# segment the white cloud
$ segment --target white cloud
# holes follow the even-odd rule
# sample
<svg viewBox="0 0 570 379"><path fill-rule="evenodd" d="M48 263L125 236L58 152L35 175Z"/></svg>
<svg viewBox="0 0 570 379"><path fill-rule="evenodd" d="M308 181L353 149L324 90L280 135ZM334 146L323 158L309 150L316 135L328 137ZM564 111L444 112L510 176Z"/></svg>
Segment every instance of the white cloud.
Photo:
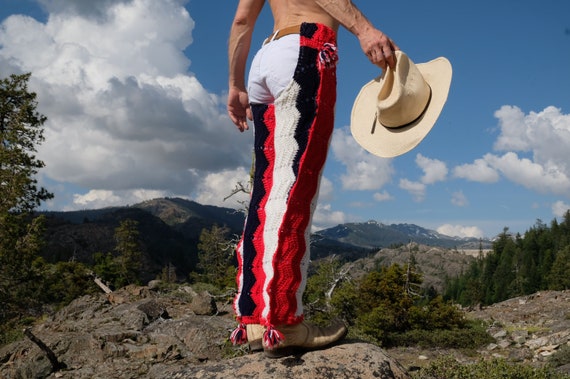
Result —
<svg viewBox="0 0 570 379"><path fill-rule="evenodd" d="M323 175L321 178L318 197L318 201L322 201L325 202L329 201L333 198L334 192L334 187L332 182L327 178Z"/></svg>
<svg viewBox="0 0 570 379"><path fill-rule="evenodd" d="M499 171L508 179L527 188L540 193L551 193L570 196L570 178L553 162L547 163L543 165L526 158L519 158L517 154L513 152L509 152L500 157L492 154L487 154L484 158L489 164Z"/></svg>
<svg viewBox="0 0 570 379"><path fill-rule="evenodd" d="M331 148L335 158L343 164L346 168L346 173L341 176L342 185L343 189L354 190L378 190L391 180L393 169L390 160L377 157L367 152L361 147L357 143L347 129L335 129L331 144Z"/></svg>
<svg viewBox="0 0 570 379"><path fill-rule="evenodd" d="M528 129L525 125L525 115L518 107L508 106L504 106L495 112L495 117L499 119L500 134L495 143L495 149L505 151L513 150L516 151L529 151L530 149L529 139L527 135Z"/></svg>
<svg viewBox="0 0 570 379"><path fill-rule="evenodd" d="M381 202L386 201L393 200L393 196L389 193L387 191L384 191L380 192L374 193L373 197L375 201Z"/></svg>
<svg viewBox="0 0 570 379"><path fill-rule="evenodd" d="M240 208L245 209L249 199L249 193L241 191L241 187L246 191L250 191L249 180L249 172L243 168L239 168L235 170L227 170L222 172L210 173L203 178L197 188L195 198L198 203L233 208ZM230 196L234 190L237 190L234 195Z"/></svg>
<svg viewBox="0 0 570 379"><path fill-rule="evenodd" d="M425 172L420 181L425 184L433 184L437 182L446 180L447 175L448 171L446 164L440 160L427 158L420 154L417 154L416 159L416 164Z"/></svg>
<svg viewBox="0 0 570 379"><path fill-rule="evenodd" d="M566 212L570 211L570 204L568 204L562 201L556 201L552 206L552 211L555 216L556 217L560 218L565 216Z"/></svg>
<svg viewBox="0 0 570 379"><path fill-rule="evenodd" d="M401 179L399 185L400 188L409 192L413 197L414 201L418 202L422 202L425 198L426 192L426 185L420 182L416 182L405 179Z"/></svg>
<svg viewBox="0 0 570 379"><path fill-rule="evenodd" d="M461 207L467 206L469 202L468 201L466 197L462 191L457 191L452 194L452 196L451 203L456 206Z"/></svg>
<svg viewBox="0 0 570 379"><path fill-rule="evenodd" d="M565 171L569 169L567 162L567 154L570 143L570 115L563 115L560 109L551 106L546 108L541 112L530 112L526 116L518 107L503 106L494 114L499 120L500 134L495 143L495 149L499 151L509 151L532 152L535 162L541 164L549 162L562 165Z"/></svg>
<svg viewBox="0 0 570 379"><path fill-rule="evenodd" d="M314 213L312 221L312 232L335 226L341 224L348 222L348 218L346 214L340 211L333 211L331 204L323 204L319 203Z"/></svg>
<svg viewBox="0 0 570 379"><path fill-rule="evenodd" d="M504 106L494 113L499 121L499 128L500 132L494 145L494 149L504 154L486 154L483 158L475 160L473 164L465 164L454 168L454 176L473 181L492 183L499 180L499 174L512 182L539 193L562 195L570 197L570 165L568 159L568 150L570 146L570 115L561 113L561 109L551 106L538 113L534 112L525 113L517 107L511 106Z"/></svg>
<svg viewBox="0 0 570 379"><path fill-rule="evenodd" d="M530 112L526 116L518 107L504 106L494 114L499 119L500 133L495 144L495 150L507 152L501 156L489 154L484 157L488 164L498 170L508 179L529 189L542 193L551 193L561 195L570 196L570 165L568 161L568 149L570 145L570 115L563 115L560 109L551 106L546 108L541 112ZM531 153L529 158L521 157L516 153Z"/></svg>
<svg viewBox="0 0 570 379"><path fill-rule="evenodd" d="M127 3L133 0L99 0L95 1L91 0L37 0L50 13L57 13L80 14L85 17L94 18L103 18L105 15L109 6L114 3Z"/></svg>
<svg viewBox="0 0 570 379"><path fill-rule="evenodd" d="M121 206L139 203L146 200L168 196L169 194L162 191L150 191L142 189L137 190L127 191L92 190L82 195L78 194L74 195L73 206L66 207L64 210L86 209L95 209L113 206Z"/></svg>
<svg viewBox="0 0 570 379"><path fill-rule="evenodd" d="M422 202L425 198L427 189L427 185L435 184L435 183L446 180L448 170L446 164L440 160L427 158L420 154L417 154L415 162L422 170L424 174L420 179L420 181L412 181L408 179L401 179L399 183L400 188L409 192L413 197L415 202Z"/></svg>
<svg viewBox="0 0 570 379"><path fill-rule="evenodd" d="M484 235L481 229L475 226L465 226L457 225L445 224L437 228L437 232L448 236L466 238L482 238Z"/></svg>
<svg viewBox="0 0 570 379"><path fill-rule="evenodd" d="M251 159L251 134L240 136L226 115L224 100L220 95L209 93L188 70L190 62L183 52L192 41L193 21L180 0L165 0L99 1L41 0L50 14L45 23L23 16L10 16L0 26L0 67L5 75L10 73L33 72L29 88L38 94L38 110L48 117L45 133L46 140L39 148L38 155L47 165L41 172L54 183L65 183L95 191L75 197L75 206L83 204L129 202L136 191L189 195L197 192L203 178L211 174L224 173L248 166ZM54 206L73 206L69 204L57 204L57 192Z"/></svg>
<svg viewBox="0 0 570 379"><path fill-rule="evenodd" d="M483 159L476 159L473 164L466 164L455 167L453 171L454 176L459 178L463 178L471 181L487 183L493 183L498 181L500 177L498 172L494 168L490 167L488 163Z"/></svg>

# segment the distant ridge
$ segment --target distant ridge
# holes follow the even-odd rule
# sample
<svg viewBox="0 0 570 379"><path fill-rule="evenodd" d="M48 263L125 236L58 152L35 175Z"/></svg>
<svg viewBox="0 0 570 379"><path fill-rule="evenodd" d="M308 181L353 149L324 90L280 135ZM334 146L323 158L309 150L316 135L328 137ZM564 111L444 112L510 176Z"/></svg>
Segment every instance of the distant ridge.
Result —
<svg viewBox="0 0 570 379"><path fill-rule="evenodd" d="M474 238L464 238L447 236L435 231L431 230L412 224L394 224L388 225L371 220L363 223L347 223L319 231L315 235L323 238L340 242L344 244L370 249L376 249L404 243L413 242L421 244L448 248L477 249L481 244L483 248L487 248L491 245L491 241Z"/></svg>
<svg viewBox="0 0 570 379"><path fill-rule="evenodd" d="M228 227L232 238L237 238L241 235L245 217L244 213L234 209L200 204L194 201L178 198L159 198L128 206L64 212L42 212L47 218L46 245L41 254L50 262L73 260L93 264L93 254L112 252L114 247L113 237L115 228L126 218L138 221L141 240L144 255L145 279L153 279L167 265L175 265L180 275L186 276L196 267L199 237L202 231L215 225ZM491 246L491 241L472 238L460 238L445 236L435 231L411 224L396 224L388 225L373 221L343 224L314 233L311 237L311 260L337 255L348 261L356 260L374 253L383 248L393 247L411 242L436 247L476 250L480 248L487 249Z"/></svg>

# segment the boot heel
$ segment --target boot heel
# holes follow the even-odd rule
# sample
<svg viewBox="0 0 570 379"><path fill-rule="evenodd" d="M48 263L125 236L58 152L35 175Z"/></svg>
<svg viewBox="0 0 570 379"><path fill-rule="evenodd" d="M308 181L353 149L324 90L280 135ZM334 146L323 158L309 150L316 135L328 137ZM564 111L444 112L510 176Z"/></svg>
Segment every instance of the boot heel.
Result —
<svg viewBox="0 0 570 379"><path fill-rule="evenodd" d="M264 349L264 355L269 358L274 359L285 357L291 355L293 355L296 350L295 347L291 346L290 347L286 347L273 349L269 350L270 349Z"/></svg>
<svg viewBox="0 0 570 379"><path fill-rule="evenodd" d="M252 341L249 342L249 348L251 352L257 352L263 350L262 340L260 339Z"/></svg>

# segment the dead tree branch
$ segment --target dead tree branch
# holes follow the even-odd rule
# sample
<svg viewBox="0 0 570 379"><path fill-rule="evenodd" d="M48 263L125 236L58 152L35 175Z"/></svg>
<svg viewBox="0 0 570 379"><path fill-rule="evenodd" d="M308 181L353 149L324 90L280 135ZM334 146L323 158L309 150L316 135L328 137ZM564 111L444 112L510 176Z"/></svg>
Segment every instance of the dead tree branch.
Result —
<svg viewBox="0 0 570 379"><path fill-rule="evenodd" d="M67 367L64 362L60 362L54 352L42 341L32 333L30 328L25 328L23 332L25 336L38 346L47 356L53 368L53 372L57 372Z"/></svg>

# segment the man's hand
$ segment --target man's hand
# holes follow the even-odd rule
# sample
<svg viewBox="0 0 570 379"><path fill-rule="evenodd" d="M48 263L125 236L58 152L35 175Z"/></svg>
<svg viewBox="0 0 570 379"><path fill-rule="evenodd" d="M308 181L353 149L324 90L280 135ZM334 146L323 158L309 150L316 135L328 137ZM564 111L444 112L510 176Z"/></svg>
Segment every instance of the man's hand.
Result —
<svg viewBox="0 0 570 379"><path fill-rule="evenodd" d="M247 119L253 120L253 118L250 107L249 102L247 91L234 87L229 88L227 110L232 121L237 127L241 132L250 129L247 123Z"/></svg>
<svg viewBox="0 0 570 379"><path fill-rule="evenodd" d="M377 29L371 29L363 34L359 37L362 49L371 62L385 70L388 66L393 69L395 66L395 56L393 52L400 48L386 35Z"/></svg>

